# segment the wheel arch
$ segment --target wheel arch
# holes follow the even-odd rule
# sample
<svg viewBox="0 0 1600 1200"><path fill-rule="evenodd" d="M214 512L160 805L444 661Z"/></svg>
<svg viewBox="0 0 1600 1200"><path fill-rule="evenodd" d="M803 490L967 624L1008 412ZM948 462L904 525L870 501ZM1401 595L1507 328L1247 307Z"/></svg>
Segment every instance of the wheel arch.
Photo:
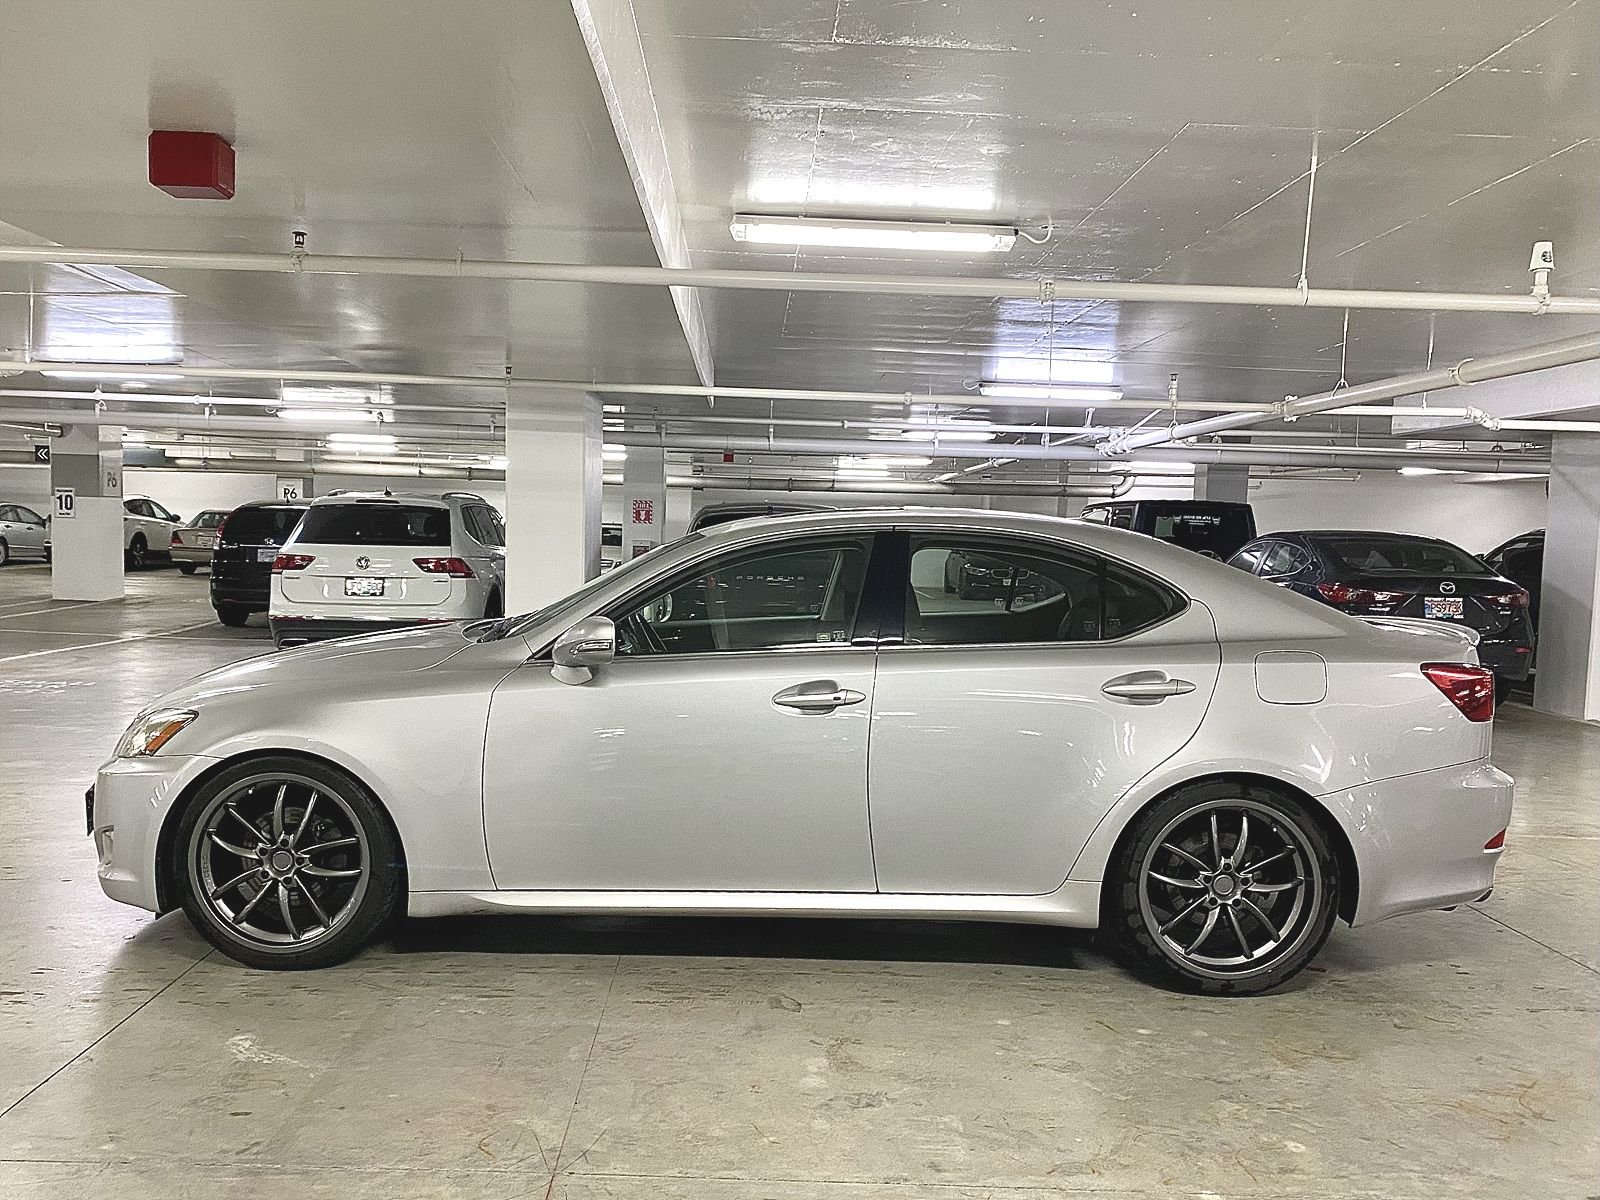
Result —
<svg viewBox="0 0 1600 1200"><path fill-rule="evenodd" d="M1107 863L1116 863L1134 837L1141 820L1146 813L1178 792L1199 785L1218 783L1248 786L1271 792L1299 807L1328 838L1333 847L1339 870L1338 915L1348 923L1352 922L1357 911L1360 884L1359 865L1349 836L1333 813L1306 790L1280 778L1243 770L1228 770L1199 775L1170 784L1138 806L1123 823L1111 847ZM1101 925L1106 923L1106 905L1114 890L1101 886Z"/></svg>
<svg viewBox="0 0 1600 1200"><path fill-rule="evenodd" d="M225 770L256 760L270 758L289 758L315 764L349 776L368 792L386 821L399 849L399 867L402 877L399 915L404 915L409 893L406 883L408 857L404 841L394 817L381 795L366 779L346 765L325 756L298 749L259 749L238 754L217 761L191 780L168 808L157 836L155 851L155 877L158 914L169 913L182 905L176 888L174 848L178 829L191 799L200 788Z"/></svg>

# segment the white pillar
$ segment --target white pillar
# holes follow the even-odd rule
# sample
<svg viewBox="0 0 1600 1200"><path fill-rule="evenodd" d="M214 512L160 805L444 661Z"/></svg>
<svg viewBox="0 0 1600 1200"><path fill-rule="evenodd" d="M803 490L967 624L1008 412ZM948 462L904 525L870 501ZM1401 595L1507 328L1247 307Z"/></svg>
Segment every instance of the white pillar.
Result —
<svg viewBox="0 0 1600 1200"><path fill-rule="evenodd" d="M562 597L599 573L602 476L600 402L585 392L529 394L513 390L508 404L506 441L507 613L528 612Z"/></svg>
<svg viewBox="0 0 1600 1200"><path fill-rule="evenodd" d="M1247 502L1250 471L1249 465L1208 465L1195 466L1193 490L1193 498L1199 500L1234 502Z"/></svg>
<svg viewBox="0 0 1600 1200"><path fill-rule="evenodd" d="M666 514L665 453L661 447L636 446L629 446L623 465L623 488L622 523L623 537L622 560L627 561L658 546L667 540L665 533Z"/></svg>
<svg viewBox="0 0 1600 1200"><path fill-rule="evenodd" d="M1543 711L1582 720L1600 720L1600 435L1559 433L1553 438L1542 583L1535 707Z"/></svg>
<svg viewBox="0 0 1600 1200"><path fill-rule="evenodd" d="M121 427L69 425L51 447L52 513L51 517L52 595L55 600L110 600L124 597L124 565Z"/></svg>

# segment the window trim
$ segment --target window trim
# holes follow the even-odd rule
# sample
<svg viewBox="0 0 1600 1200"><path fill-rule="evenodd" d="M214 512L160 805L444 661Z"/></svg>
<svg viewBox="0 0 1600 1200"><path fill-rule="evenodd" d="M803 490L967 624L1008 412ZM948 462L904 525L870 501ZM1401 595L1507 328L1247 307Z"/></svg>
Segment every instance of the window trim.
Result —
<svg viewBox="0 0 1600 1200"><path fill-rule="evenodd" d="M889 601L900 612L899 639L892 641L880 634L877 644L879 650L952 652L988 649L1037 648L1079 648L1117 645L1159 629L1187 613L1195 602L1181 587L1136 564L1098 549L1063 540L1026 533L1001 532L995 540L999 542L1062 549L1095 559L1154 584L1177 598L1180 604L1161 620L1116 638L1102 638L1091 641L1037 640L1018 642L985 642L948 645L913 644L904 641L904 619L906 615L906 592L910 585L910 544L912 536L983 537L991 531L968 528L935 526L897 526L891 532L900 537L904 569L898 576L898 602Z"/></svg>

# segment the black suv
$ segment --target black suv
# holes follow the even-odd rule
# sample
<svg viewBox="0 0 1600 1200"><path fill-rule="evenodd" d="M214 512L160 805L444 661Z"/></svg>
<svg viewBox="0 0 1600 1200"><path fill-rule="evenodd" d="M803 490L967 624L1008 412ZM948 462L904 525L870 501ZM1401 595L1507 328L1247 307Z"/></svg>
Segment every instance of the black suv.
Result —
<svg viewBox="0 0 1600 1200"><path fill-rule="evenodd" d="M1257 529L1252 507L1248 503L1198 500L1138 500L1091 504L1084 508L1081 519L1146 534L1210 557L1226 560L1256 536Z"/></svg>
<svg viewBox="0 0 1600 1200"><path fill-rule="evenodd" d="M1277 532L1249 544L1229 564L1353 615L1419 618L1465 625L1479 632L1479 662L1495 671L1497 701L1503 701L1513 683L1527 679L1533 647L1529 592L1454 544L1426 537L1382 532L1336 531Z"/></svg>
<svg viewBox="0 0 1600 1200"><path fill-rule="evenodd" d="M221 623L231 626L244 626L252 613L269 611L271 568L279 550L308 510L305 504L270 501L258 501L245 504L229 513L217 530L210 571L210 601Z"/></svg>

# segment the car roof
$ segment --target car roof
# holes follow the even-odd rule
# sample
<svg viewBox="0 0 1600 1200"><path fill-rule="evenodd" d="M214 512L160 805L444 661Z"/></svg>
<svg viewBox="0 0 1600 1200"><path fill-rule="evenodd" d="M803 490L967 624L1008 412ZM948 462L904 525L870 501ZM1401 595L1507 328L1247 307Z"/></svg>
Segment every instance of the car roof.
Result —
<svg viewBox="0 0 1600 1200"><path fill-rule="evenodd" d="M340 491L311 499L308 504L313 507L343 503L398 503L430 505L447 509L450 505L450 498L465 499L466 493L450 493L446 495L409 493Z"/></svg>
<svg viewBox="0 0 1600 1200"><path fill-rule="evenodd" d="M258 499L245 502L230 509L219 511L231 512L246 508L278 507L303 509L309 506L309 500L293 501L277 499ZM220 510L203 510L207 511L218 511Z"/></svg>
<svg viewBox="0 0 1600 1200"><path fill-rule="evenodd" d="M1446 545L1456 545L1444 539L1425 535L1391 531L1348 529L1311 529L1278 531L1263 537L1277 537L1294 536L1312 539L1335 537L1342 538L1359 538L1377 540L1428 542Z"/></svg>

